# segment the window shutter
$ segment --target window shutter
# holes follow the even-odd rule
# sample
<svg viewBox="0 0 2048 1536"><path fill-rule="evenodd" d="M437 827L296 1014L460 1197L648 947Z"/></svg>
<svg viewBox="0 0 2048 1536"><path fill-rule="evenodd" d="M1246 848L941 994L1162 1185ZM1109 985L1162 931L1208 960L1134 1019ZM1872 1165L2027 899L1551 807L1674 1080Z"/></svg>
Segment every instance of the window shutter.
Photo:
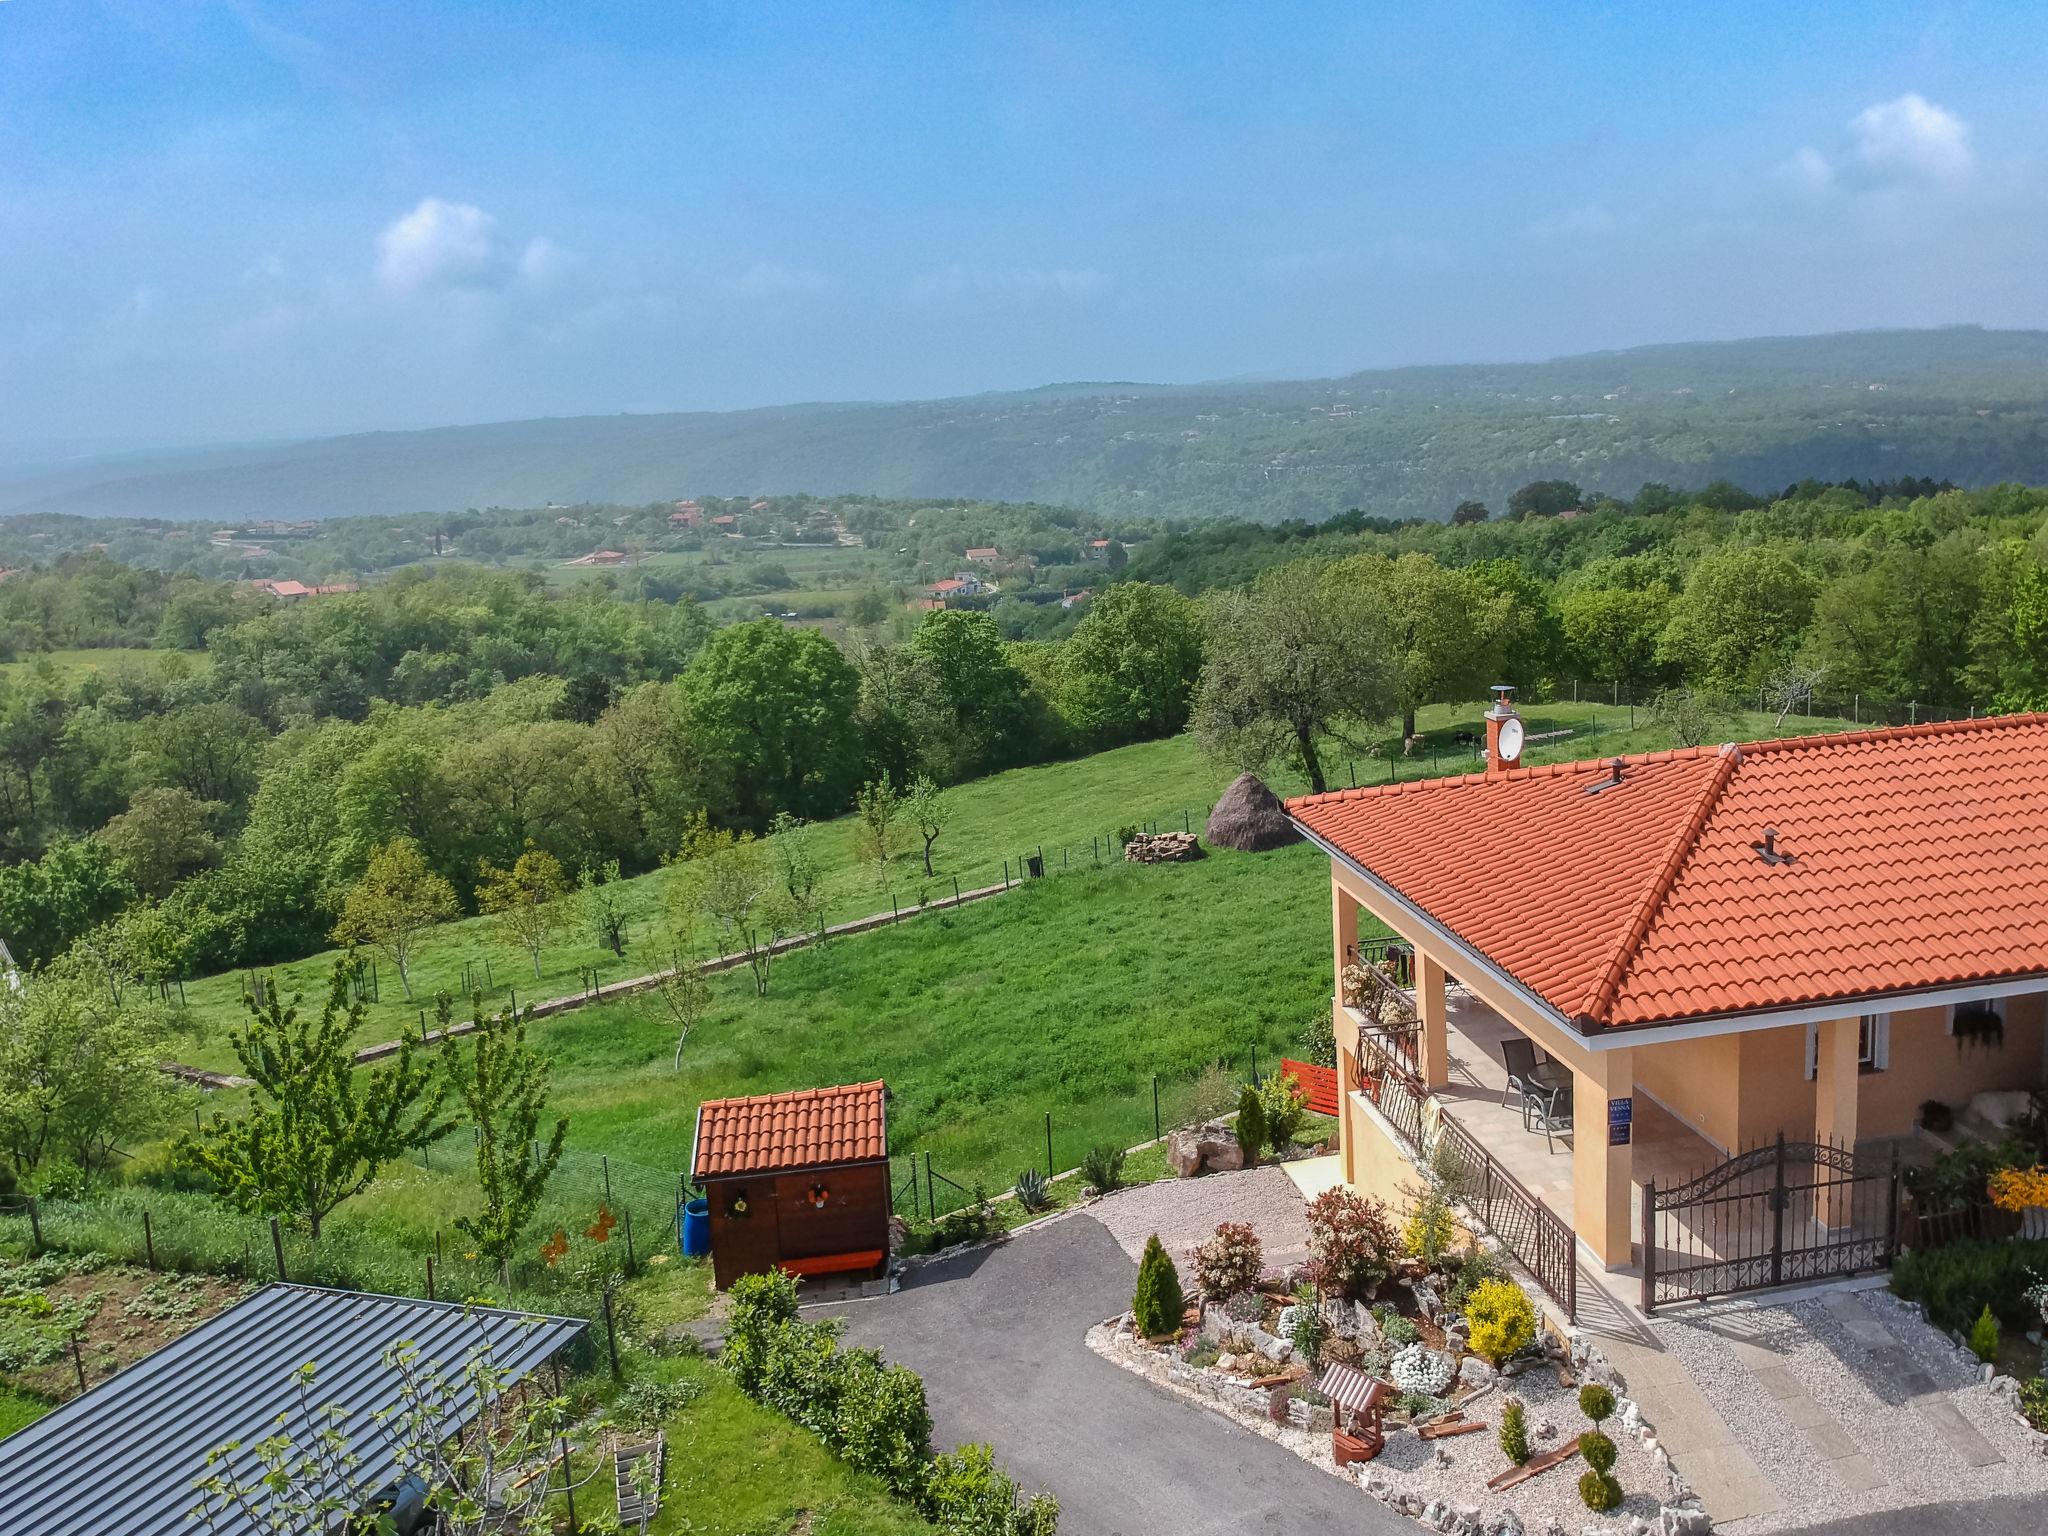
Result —
<svg viewBox="0 0 2048 1536"><path fill-rule="evenodd" d="M1805 1027L1805 1047L1803 1060L1804 1066L1803 1077L1808 1081L1814 1081L1817 1076L1818 1048L1818 1023L1808 1023Z"/></svg>

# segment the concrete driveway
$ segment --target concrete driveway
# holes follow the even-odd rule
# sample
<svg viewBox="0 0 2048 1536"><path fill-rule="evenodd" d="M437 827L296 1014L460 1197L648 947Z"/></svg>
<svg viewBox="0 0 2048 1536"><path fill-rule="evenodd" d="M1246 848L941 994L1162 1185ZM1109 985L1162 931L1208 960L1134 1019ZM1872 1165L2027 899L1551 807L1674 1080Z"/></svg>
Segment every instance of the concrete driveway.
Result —
<svg viewBox="0 0 2048 1536"><path fill-rule="evenodd" d="M848 1337L918 1371L925 1380L939 1446L986 1440L1027 1490L1048 1489L1060 1500L1062 1536L1292 1536L1312 1529L1409 1536L1419 1529L1340 1480L1219 1416L1166 1394L1090 1352L1082 1341L1088 1327L1127 1308L1137 1268L1102 1224L1083 1211L1020 1235L1006 1244L919 1268L896 1296L819 1308L809 1315L845 1317Z"/></svg>

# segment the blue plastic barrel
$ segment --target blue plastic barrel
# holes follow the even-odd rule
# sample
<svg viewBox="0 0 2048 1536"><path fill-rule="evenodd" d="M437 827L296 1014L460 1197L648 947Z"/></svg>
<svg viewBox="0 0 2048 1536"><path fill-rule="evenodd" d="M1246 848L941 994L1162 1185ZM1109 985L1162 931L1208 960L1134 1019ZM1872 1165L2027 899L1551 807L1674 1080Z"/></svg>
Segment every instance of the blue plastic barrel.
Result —
<svg viewBox="0 0 2048 1536"><path fill-rule="evenodd" d="M679 1227L681 1250L685 1257L702 1257L711 1251L711 1234L707 1199L694 1197L681 1206Z"/></svg>

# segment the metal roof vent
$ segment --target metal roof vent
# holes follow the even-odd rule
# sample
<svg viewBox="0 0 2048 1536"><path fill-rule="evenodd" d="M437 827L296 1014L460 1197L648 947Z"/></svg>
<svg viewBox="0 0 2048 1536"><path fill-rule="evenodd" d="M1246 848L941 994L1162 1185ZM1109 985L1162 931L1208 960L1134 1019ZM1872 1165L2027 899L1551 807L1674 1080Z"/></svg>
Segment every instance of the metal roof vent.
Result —
<svg viewBox="0 0 2048 1536"><path fill-rule="evenodd" d="M1593 795L1623 784L1625 760L1619 756L1609 762L1609 777L1597 781L1587 786L1583 792L1588 795Z"/></svg>
<svg viewBox="0 0 2048 1536"><path fill-rule="evenodd" d="M1795 861L1795 856L1778 848L1777 843L1777 832L1775 828L1767 827L1763 831L1762 840L1751 845L1767 865L1788 864Z"/></svg>

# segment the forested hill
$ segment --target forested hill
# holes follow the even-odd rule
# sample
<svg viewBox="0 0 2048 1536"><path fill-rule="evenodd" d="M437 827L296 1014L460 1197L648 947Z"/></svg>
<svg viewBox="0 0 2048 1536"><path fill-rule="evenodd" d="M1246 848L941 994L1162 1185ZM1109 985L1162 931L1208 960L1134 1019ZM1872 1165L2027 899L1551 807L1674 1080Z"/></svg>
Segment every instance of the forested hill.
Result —
<svg viewBox="0 0 2048 1536"><path fill-rule="evenodd" d="M1103 516L1318 518L1354 505L1377 515L1442 517L1468 497L1499 505L1514 487L1551 476L1620 494L1652 481L1693 488L1724 477L1757 488L1816 478L1923 476L1969 484L2048 479L2048 333L1957 328L1658 346L1526 364L1419 367L1358 373L1342 379L1191 386L1081 385L932 402L795 406L737 412L567 418L330 438L294 444L119 460L0 484L0 510L228 520L594 502L637 504L687 495L814 492L1034 500L1080 506Z"/></svg>

